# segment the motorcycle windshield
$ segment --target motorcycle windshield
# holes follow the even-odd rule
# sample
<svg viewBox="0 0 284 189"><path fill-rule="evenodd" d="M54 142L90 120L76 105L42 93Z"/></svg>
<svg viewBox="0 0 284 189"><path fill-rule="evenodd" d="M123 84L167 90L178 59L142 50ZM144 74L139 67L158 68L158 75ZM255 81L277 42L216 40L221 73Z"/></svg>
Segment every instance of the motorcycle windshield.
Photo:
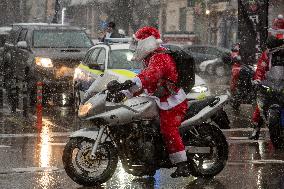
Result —
<svg viewBox="0 0 284 189"><path fill-rule="evenodd" d="M106 101L107 95L108 94L99 93L97 94L88 100L86 104L91 102L92 106L88 113L88 117L89 117L102 113L106 111L105 108Z"/></svg>
<svg viewBox="0 0 284 189"><path fill-rule="evenodd" d="M266 76L266 80L263 81L263 84L272 88L273 89L282 90L284 87L284 66L274 66L267 72Z"/></svg>
<svg viewBox="0 0 284 189"><path fill-rule="evenodd" d="M112 73L105 72L104 75L101 76L97 78L94 82L91 87L92 87L93 91L96 93L101 92L106 89L107 84L111 81L114 80L118 80L119 78L120 77L110 74Z"/></svg>

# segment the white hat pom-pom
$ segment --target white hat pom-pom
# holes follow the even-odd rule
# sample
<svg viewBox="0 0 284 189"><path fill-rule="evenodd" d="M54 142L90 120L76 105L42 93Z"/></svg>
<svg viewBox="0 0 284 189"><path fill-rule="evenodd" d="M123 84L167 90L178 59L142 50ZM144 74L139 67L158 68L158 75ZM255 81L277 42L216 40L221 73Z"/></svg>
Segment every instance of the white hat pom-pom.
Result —
<svg viewBox="0 0 284 189"><path fill-rule="evenodd" d="M160 39L156 39L156 40L158 43L162 43L164 42Z"/></svg>
<svg viewBox="0 0 284 189"><path fill-rule="evenodd" d="M281 14L279 14L278 17L278 19L283 19L283 15Z"/></svg>

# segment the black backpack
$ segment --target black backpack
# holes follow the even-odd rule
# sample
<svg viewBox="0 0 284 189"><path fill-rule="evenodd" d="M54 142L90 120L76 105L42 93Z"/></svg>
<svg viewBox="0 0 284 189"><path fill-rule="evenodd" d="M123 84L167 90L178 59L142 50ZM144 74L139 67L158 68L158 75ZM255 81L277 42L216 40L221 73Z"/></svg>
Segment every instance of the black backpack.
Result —
<svg viewBox="0 0 284 189"><path fill-rule="evenodd" d="M193 57L189 54L183 50L179 49L180 50L167 50L163 52L172 56L176 64L178 75L178 81L176 85L176 86L181 88L187 93L189 93L195 83L195 63Z"/></svg>

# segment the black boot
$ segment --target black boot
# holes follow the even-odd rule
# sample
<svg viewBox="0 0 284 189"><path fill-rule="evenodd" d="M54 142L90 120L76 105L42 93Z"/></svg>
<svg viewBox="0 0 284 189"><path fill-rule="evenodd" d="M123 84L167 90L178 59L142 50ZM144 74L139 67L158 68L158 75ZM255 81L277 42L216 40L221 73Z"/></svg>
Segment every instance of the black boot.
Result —
<svg viewBox="0 0 284 189"><path fill-rule="evenodd" d="M260 133L260 129L261 128L258 127L254 128L253 132L249 138L251 140L258 140L259 138Z"/></svg>
<svg viewBox="0 0 284 189"><path fill-rule="evenodd" d="M172 178L183 177L187 177L191 175L190 165L189 162L179 162L181 163L177 163L177 168L171 175Z"/></svg>

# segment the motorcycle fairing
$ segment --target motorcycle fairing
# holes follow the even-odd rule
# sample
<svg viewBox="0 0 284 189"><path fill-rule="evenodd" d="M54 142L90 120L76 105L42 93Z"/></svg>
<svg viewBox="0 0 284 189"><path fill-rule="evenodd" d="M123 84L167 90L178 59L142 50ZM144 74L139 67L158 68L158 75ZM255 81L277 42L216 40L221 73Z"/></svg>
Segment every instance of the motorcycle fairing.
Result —
<svg viewBox="0 0 284 189"><path fill-rule="evenodd" d="M218 103L217 102L214 106L210 106L210 103L209 105L205 107L194 116L182 122L180 129L186 128L186 127L194 125L199 125L205 122L218 110L223 107L223 104L227 102L228 96L229 95L221 95L217 97L220 99Z"/></svg>
<svg viewBox="0 0 284 189"><path fill-rule="evenodd" d="M189 101L188 104L189 107L186 113L185 119L188 119L194 116L199 112L205 107L209 105L215 101L215 100L219 100L215 97L209 97L203 100L193 101Z"/></svg>
<svg viewBox="0 0 284 189"><path fill-rule="evenodd" d="M280 91L284 89L284 66L273 66L266 74L266 79L260 83L271 88L275 90L279 90Z"/></svg>
<svg viewBox="0 0 284 189"><path fill-rule="evenodd" d="M128 99L122 103L111 103L106 101L106 94L99 93L87 101L94 105L93 114L91 112L90 115L95 115L86 118L86 120L101 119L107 122L110 126L119 124L120 125L129 123L138 120L153 119L158 117L158 111L156 103L153 99L149 97L143 96L134 97L130 99Z"/></svg>

